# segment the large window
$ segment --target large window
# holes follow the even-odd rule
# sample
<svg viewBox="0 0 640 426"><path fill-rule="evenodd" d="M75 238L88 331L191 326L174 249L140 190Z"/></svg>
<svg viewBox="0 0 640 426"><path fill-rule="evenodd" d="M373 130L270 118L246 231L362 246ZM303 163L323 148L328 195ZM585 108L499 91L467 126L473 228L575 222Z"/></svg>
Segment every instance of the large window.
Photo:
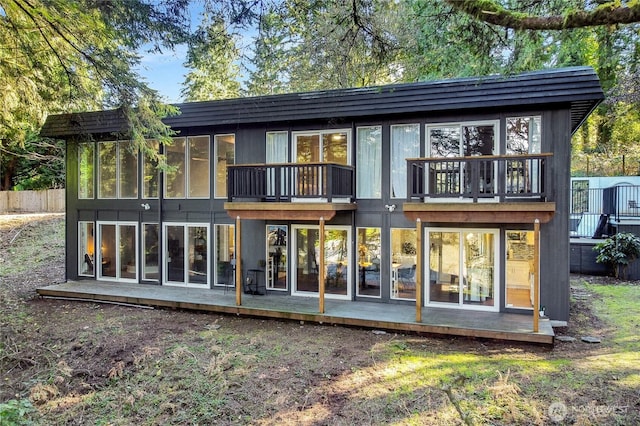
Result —
<svg viewBox="0 0 640 426"><path fill-rule="evenodd" d="M138 227L137 223L119 222L98 222L98 242L97 246L100 247L96 261L96 265L98 265L98 278L105 280L126 281L137 282L137 271L138 236L137 231Z"/></svg>
<svg viewBox="0 0 640 426"><path fill-rule="evenodd" d="M159 277L159 243L160 245L159 236L159 224L155 223L143 223L143 247L144 259L142 280L149 280L158 281Z"/></svg>
<svg viewBox="0 0 640 426"><path fill-rule="evenodd" d="M164 236L166 257L164 264L164 284L183 286L208 287L210 272L209 260L209 225L205 223L200 224L196 223L183 224L175 223L164 223Z"/></svg>
<svg viewBox="0 0 640 426"><path fill-rule="evenodd" d="M356 192L357 198L362 198L377 199L381 197L382 150L382 130L380 126L375 126L371 127L361 127L357 128L357 145L356 149L357 161Z"/></svg>
<svg viewBox="0 0 640 426"><path fill-rule="evenodd" d="M415 300L416 294L417 244L417 234L415 229L391 229L391 251L392 255L391 274L391 299L400 299Z"/></svg>
<svg viewBox="0 0 640 426"><path fill-rule="evenodd" d="M266 133L266 164L278 164L287 163L289 154L288 149L288 132L284 131L278 132L270 132ZM284 168L280 170L280 175L278 176L273 173L269 173L267 176L267 194L272 197L281 194L286 194L287 182L287 174ZM279 178L280 182L279 192L275 186Z"/></svg>
<svg viewBox="0 0 640 426"><path fill-rule="evenodd" d="M150 153L145 153L142 158L143 166L142 165L143 173L143 192L142 197L147 199L154 198L158 198L158 190L159 172L157 167L158 165L157 159ZM148 140L147 142L149 151L157 153L159 149L159 142L156 140Z"/></svg>
<svg viewBox="0 0 640 426"><path fill-rule="evenodd" d="M358 258L357 295L365 297L381 297L381 291L380 265L381 255L381 233L380 228L357 228L357 244L358 250L357 254Z"/></svg>
<svg viewBox="0 0 640 426"><path fill-rule="evenodd" d="M489 122L440 124L436 125L427 125L426 129L427 139L427 156L439 158L453 158L494 155L498 153L499 149L496 138L498 122L493 121ZM481 162L475 176L471 164L462 161L458 163L443 163L427 173L427 185L435 193L474 193L473 185L477 185L477 190L481 193L493 194L496 192L495 169L492 162Z"/></svg>
<svg viewBox="0 0 640 426"><path fill-rule="evenodd" d="M92 143L82 143L78 145L78 199L94 199L94 171L95 149L95 145Z"/></svg>
<svg viewBox="0 0 640 426"><path fill-rule="evenodd" d="M235 287L236 264L235 257L235 225L215 225L215 257L216 273L215 286Z"/></svg>
<svg viewBox="0 0 640 426"><path fill-rule="evenodd" d="M216 160L215 178L215 198L225 198L227 195L227 166L235 164L235 135L231 134L225 135L216 135L214 139Z"/></svg>
<svg viewBox="0 0 640 426"><path fill-rule="evenodd" d="M138 158L137 151L133 151L132 143L128 141L109 142L98 142L98 164L99 176L98 197L103 199L126 198L134 199L138 197Z"/></svg>
<svg viewBox="0 0 640 426"><path fill-rule="evenodd" d="M397 125L391 126L391 198L407 198L407 168L406 159L411 158L416 158L420 156L420 128L419 124L408 124L404 125Z"/></svg>
<svg viewBox="0 0 640 426"><path fill-rule="evenodd" d="M469 309L497 311L499 307L497 300L497 282L498 258L497 254L498 230L477 230L439 229L426 229L428 253L428 270L424 273L429 280L428 303L432 305L437 305L451 307L463 307Z"/></svg>
<svg viewBox="0 0 640 426"><path fill-rule="evenodd" d="M95 276L95 250L94 227L94 223L90 222L80 221L78 224L78 240L79 268L78 273L82 276Z"/></svg>
<svg viewBox="0 0 640 426"><path fill-rule="evenodd" d="M166 174L165 185L165 196L168 198L208 198L210 193L209 188L209 169L210 165L209 152L210 145L208 136L190 137L174 138L173 143L165 148L168 170Z"/></svg>
<svg viewBox="0 0 640 426"><path fill-rule="evenodd" d="M541 116L534 116L532 117L515 117L506 119L506 147L508 155L516 155L541 154ZM539 192L540 188L540 167L537 161L522 159L518 159L507 164L507 193L520 194L524 193Z"/></svg>

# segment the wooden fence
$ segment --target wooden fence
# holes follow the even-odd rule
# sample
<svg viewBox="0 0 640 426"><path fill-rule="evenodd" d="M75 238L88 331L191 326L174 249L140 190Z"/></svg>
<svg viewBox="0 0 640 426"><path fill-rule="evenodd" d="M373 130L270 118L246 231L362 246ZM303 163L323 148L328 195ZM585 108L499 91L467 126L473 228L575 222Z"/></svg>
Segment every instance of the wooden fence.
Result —
<svg viewBox="0 0 640 426"><path fill-rule="evenodd" d="M65 189L50 189L52 190L32 191L0 191L0 214L5 213L41 213L65 212Z"/></svg>

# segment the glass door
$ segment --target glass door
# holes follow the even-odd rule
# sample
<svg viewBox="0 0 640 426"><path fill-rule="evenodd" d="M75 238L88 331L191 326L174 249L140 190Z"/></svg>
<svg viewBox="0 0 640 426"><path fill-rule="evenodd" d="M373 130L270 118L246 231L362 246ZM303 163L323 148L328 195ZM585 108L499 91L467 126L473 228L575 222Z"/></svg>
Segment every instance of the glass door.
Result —
<svg viewBox="0 0 640 426"><path fill-rule="evenodd" d="M428 254L427 264L429 269L425 273L429 280L428 304L455 307L462 307L472 309L497 311L499 307L497 300L497 282L496 275L498 259L496 255L498 242L497 231L491 230L427 230Z"/></svg>
<svg viewBox="0 0 640 426"><path fill-rule="evenodd" d="M164 224L164 250L165 254L164 273L164 283L169 285L202 287L209 285L210 268L208 243L209 239L209 224Z"/></svg>
<svg viewBox="0 0 640 426"><path fill-rule="evenodd" d="M285 225L267 225L267 280L267 289L274 290L287 290L288 287L287 282L288 260L287 255L287 247L288 227Z"/></svg>
<svg viewBox="0 0 640 426"><path fill-rule="evenodd" d="M351 255L351 235L350 227L334 226L325 228L324 261L325 293L326 298L349 299L351 295L351 267L350 263ZM320 264L319 259L320 252L319 247L319 226L297 226L293 228L294 239L292 253L294 253L293 266L295 272L293 294L304 295L315 294L319 292L318 268Z"/></svg>
<svg viewBox="0 0 640 426"><path fill-rule="evenodd" d="M97 260L98 268L98 279L119 281L138 282L138 277L137 257L138 248L137 223L109 222L98 222L98 247L100 247Z"/></svg>

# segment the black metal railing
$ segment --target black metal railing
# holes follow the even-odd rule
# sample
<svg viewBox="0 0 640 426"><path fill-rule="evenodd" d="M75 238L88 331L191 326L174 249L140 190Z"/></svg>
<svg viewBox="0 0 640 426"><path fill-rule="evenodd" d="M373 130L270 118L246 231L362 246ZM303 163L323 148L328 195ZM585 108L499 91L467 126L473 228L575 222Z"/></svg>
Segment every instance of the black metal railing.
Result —
<svg viewBox="0 0 640 426"><path fill-rule="evenodd" d="M625 219L640 220L640 186L634 185L620 185L607 188L572 188L571 193L570 222L570 235L574 237L580 237L599 238L608 232L607 226L610 220L618 222Z"/></svg>
<svg viewBox="0 0 640 426"><path fill-rule="evenodd" d="M232 202L241 199L253 199L263 201L275 201L280 202L291 201L292 199L317 198L326 199L331 202L335 199L343 199L354 200L354 169L350 166L331 163L311 163L303 164L287 163L285 164L253 164L228 166L228 201Z"/></svg>
<svg viewBox="0 0 640 426"><path fill-rule="evenodd" d="M448 158L427 158L407 159L408 172L407 177L408 199L451 198L472 199L475 203L480 199L497 199L501 201L517 200L543 201L547 199L546 182L547 162L553 154L531 154L527 155L483 156Z"/></svg>

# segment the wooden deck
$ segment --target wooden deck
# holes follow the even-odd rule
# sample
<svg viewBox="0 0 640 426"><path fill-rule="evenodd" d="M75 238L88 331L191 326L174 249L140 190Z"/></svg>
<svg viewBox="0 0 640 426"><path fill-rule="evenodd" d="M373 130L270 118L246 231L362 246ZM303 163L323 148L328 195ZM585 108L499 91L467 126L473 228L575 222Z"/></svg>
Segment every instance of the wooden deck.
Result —
<svg viewBox="0 0 640 426"><path fill-rule="evenodd" d="M552 345L554 341L554 332L549 320L540 319L539 332L533 333L533 320L531 315L482 312L441 308L422 307L422 323L415 322L416 305L353 301L325 300L325 314L319 314L319 302L317 298L279 295L275 294L261 295L243 294L241 307L235 305L235 290L182 288L140 284L130 284L87 280L69 282L37 289L38 294L44 297L60 297L91 301L99 301L195 310L260 317L352 326L406 332L474 337Z"/></svg>

